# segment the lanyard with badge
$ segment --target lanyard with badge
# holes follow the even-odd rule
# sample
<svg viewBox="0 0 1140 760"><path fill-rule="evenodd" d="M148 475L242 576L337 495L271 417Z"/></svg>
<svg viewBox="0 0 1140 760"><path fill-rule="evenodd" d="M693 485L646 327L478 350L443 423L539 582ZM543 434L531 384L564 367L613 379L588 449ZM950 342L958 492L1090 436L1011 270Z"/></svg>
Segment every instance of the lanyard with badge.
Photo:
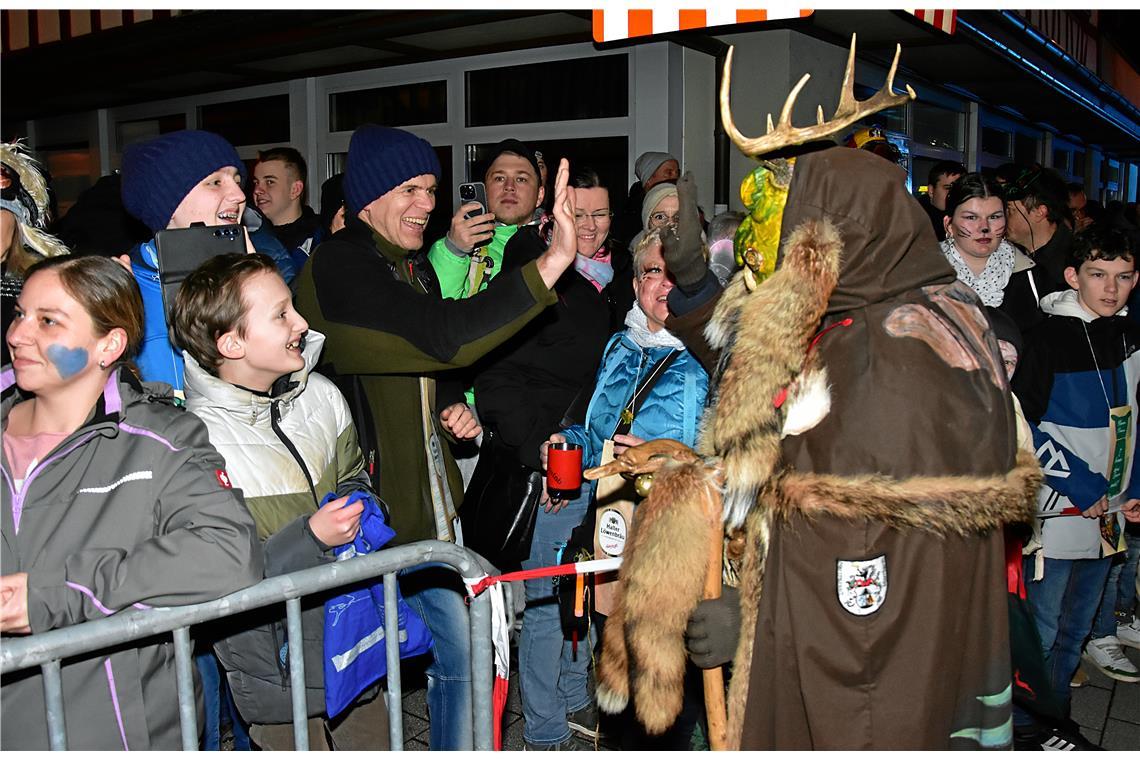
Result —
<svg viewBox="0 0 1140 760"><path fill-rule="evenodd" d="M1108 411L1110 440L1108 470L1108 488L1106 494L1110 507L1115 505L1123 489L1123 483L1131 445L1133 419L1132 410L1129 404L1112 406L1086 325L1081 321L1091 353ZM1102 541L1102 555L1107 556L1124 550L1126 546L1120 514L1115 510L1100 516L1100 529Z"/></svg>
<svg viewBox="0 0 1140 760"><path fill-rule="evenodd" d="M597 507L595 539L595 557L599 559L621 556L632 524L636 495L631 482L619 475L609 475L598 480L595 495ZM604 441L600 463L600 467L614 460L614 436L629 434L636 415L655 384L679 353L675 348L653 365L645 379L637 385L632 396L623 408L613 434ZM596 575L595 579L594 602L595 610L601 614L610 614L616 601L617 572Z"/></svg>

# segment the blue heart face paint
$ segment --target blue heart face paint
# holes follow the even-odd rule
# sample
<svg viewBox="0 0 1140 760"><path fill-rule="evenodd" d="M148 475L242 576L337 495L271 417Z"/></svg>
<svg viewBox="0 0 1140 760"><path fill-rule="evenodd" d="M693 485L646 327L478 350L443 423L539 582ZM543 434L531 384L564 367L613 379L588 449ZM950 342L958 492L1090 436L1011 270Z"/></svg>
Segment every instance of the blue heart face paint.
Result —
<svg viewBox="0 0 1140 760"><path fill-rule="evenodd" d="M66 380L83 370L89 364L89 356L87 350L81 347L69 348L59 344L51 344L45 351L45 356L56 368L61 378Z"/></svg>

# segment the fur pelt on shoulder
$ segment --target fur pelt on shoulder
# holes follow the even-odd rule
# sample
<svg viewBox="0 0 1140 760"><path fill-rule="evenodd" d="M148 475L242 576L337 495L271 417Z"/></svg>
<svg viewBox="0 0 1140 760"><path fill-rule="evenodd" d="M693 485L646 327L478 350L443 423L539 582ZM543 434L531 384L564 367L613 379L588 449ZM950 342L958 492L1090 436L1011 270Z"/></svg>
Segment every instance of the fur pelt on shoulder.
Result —
<svg viewBox="0 0 1140 760"><path fill-rule="evenodd" d="M720 350L721 359L714 374L715 396L704 418L701 454L722 456L725 482L724 514L727 529L741 527L760 490L773 473L780 455L780 439L789 406L785 400L796 392L796 379L822 372L804 364L808 349L837 281L843 242L836 228L827 219L802 222L787 239L782 266L753 292L748 292L742 275L735 278L720 300L705 332L711 347Z"/></svg>
<svg viewBox="0 0 1140 760"><path fill-rule="evenodd" d="M712 531L723 531L721 520L708 518L706 506L714 495L709 486L723 477L728 484L723 500L723 518L730 528L741 525L760 491L776 470L789 388L804 370L804 358L837 279L842 242L835 227L825 220L807 220L787 240L782 267L751 293L738 275L718 305L706 333L711 345L720 350L722 359L714 374L718 390L703 421L702 453L723 455L716 468L691 463L661 470L648 497L639 508L620 574L623 581L621 595L603 635L603 652L598 671L598 701L603 711L618 712L633 698L637 717L652 734L665 731L680 711L685 659L683 633L687 620L700 600Z"/></svg>

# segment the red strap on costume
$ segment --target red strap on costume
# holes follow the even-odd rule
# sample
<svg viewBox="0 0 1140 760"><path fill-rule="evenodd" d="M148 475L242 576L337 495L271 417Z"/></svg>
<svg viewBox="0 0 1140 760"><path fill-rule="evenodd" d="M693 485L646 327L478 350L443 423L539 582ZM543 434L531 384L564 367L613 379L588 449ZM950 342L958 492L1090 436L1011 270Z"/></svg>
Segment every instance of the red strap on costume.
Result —
<svg viewBox="0 0 1140 760"><path fill-rule="evenodd" d="M1008 530L1004 533L1006 557L1007 585L1008 593L1015 594L1021 599L1026 599L1027 593L1024 578L1022 555L1022 542Z"/></svg>
<svg viewBox="0 0 1140 760"><path fill-rule="evenodd" d="M814 337L805 353L805 363L806 357L815 347L822 337L836 327L844 327L849 326L853 323L853 319L849 317L837 322L818 332ZM788 388L785 387L775 394L772 401L773 407L779 409L786 402L788 395Z"/></svg>

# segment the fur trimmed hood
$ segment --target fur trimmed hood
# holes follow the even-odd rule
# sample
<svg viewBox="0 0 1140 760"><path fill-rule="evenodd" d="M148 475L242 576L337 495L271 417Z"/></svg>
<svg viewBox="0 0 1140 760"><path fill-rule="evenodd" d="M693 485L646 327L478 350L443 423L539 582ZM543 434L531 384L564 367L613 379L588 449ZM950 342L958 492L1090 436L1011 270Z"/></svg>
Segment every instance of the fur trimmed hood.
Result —
<svg viewBox="0 0 1140 760"><path fill-rule="evenodd" d="M61 240L45 232L50 220L49 215L50 196L46 178L39 165L20 142L0 143L0 159L7 186L3 191L2 208L14 215L19 225L23 245L39 256L48 257L67 254L68 250Z"/></svg>

